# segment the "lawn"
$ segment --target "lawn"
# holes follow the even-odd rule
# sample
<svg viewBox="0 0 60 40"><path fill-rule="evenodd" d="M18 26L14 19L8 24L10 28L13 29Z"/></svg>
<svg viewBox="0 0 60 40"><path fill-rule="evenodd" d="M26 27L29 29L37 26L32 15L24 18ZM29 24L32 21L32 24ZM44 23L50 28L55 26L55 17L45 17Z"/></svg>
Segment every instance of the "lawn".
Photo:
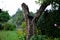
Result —
<svg viewBox="0 0 60 40"><path fill-rule="evenodd" d="M17 31L0 31L0 40L19 40L18 36L16 32Z"/></svg>

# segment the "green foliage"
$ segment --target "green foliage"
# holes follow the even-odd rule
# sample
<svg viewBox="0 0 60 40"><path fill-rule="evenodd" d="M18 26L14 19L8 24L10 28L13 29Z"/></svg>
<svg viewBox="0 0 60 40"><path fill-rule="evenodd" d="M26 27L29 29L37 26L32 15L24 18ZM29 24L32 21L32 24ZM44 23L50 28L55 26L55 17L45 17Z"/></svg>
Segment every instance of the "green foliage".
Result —
<svg viewBox="0 0 60 40"><path fill-rule="evenodd" d="M60 37L60 11L56 10L48 12L46 12L42 15L41 16L38 22L37 21L37 25L38 27L36 28L40 29L43 35L45 34L52 37ZM57 26L54 26L54 24L57 24Z"/></svg>
<svg viewBox="0 0 60 40"><path fill-rule="evenodd" d="M0 22L5 23L3 22L7 22L10 18L9 13L8 15L8 11L2 11L0 14Z"/></svg>
<svg viewBox="0 0 60 40"><path fill-rule="evenodd" d="M21 25L22 23L23 21L24 23L24 18L22 10L21 11L18 7L18 11L17 9L16 14L13 15L11 19L11 22L15 23L13 24ZM30 15L33 16L34 16L33 12L30 12Z"/></svg>
<svg viewBox="0 0 60 40"><path fill-rule="evenodd" d="M26 23L24 22L22 22L19 29L17 29L17 33L20 40L25 40L26 38L26 29L25 31L26 27Z"/></svg>
<svg viewBox="0 0 60 40"><path fill-rule="evenodd" d="M51 5L53 2L60 3L60 0L37 0L35 1L37 4L41 4L47 2L45 3L49 3L49 1Z"/></svg>
<svg viewBox="0 0 60 40"><path fill-rule="evenodd" d="M32 12L30 12L30 15L32 16L36 15Z"/></svg>
<svg viewBox="0 0 60 40"><path fill-rule="evenodd" d="M32 36L30 40L45 40L46 38L46 36L44 35L34 35L36 36Z"/></svg>
<svg viewBox="0 0 60 40"><path fill-rule="evenodd" d="M0 31L0 40L19 40L18 35L17 37L16 31Z"/></svg>
<svg viewBox="0 0 60 40"><path fill-rule="evenodd" d="M22 21L21 28L25 28L26 27L26 23L24 21L23 23Z"/></svg>
<svg viewBox="0 0 60 40"><path fill-rule="evenodd" d="M1 22L0 24L0 30L2 30L3 29L2 24Z"/></svg>
<svg viewBox="0 0 60 40"><path fill-rule="evenodd" d="M10 18L10 14L9 16L8 11L3 11L1 8L0 11L1 9L0 16L0 30L4 29L3 28L3 24L9 20Z"/></svg>
<svg viewBox="0 0 60 40"><path fill-rule="evenodd" d="M43 0L39 0L35 1L37 4L39 4L43 3Z"/></svg>
<svg viewBox="0 0 60 40"><path fill-rule="evenodd" d="M36 36L32 36L30 40L60 40L60 38L52 38L48 37L45 35L34 35Z"/></svg>
<svg viewBox="0 0 60 40"><path fill-rule="evenodd" d="M59 17L60 13L60 8L59 10L60 6L60 0L38 0L38 3L43 2L41 3L46 3L44 2L49 3L50 3L52 7L51 9L53 10L44 11L40 17L37 23L37 29L42 31L40 33L40 34L47 35L51 37L56 37L60 38L60 15ZM56 23L56 27L55 25Z"/></svg>
<svg viewBox="0 0 60 40"><path fill-rule="evenodd" d="M21 40L25 40L26 38L26 33L23 31L19 29L17 31L18 38Z"/></svg>
<svg viewBox="0 0 60 40"><path fill-rule="evenodd" d="M15 15L12 16L13 22L13 23L17 24L18 22L19 20L21 24L23 20L24 22L23 18L24 19L22 11L18 8L18 9Z"/></svg>
<svg viewBox="0 0 60 40"><path fill-rule="evenodd" d="M13 24L8 23L4 23L3 25L3 29L6 30L15 30L16 28L17 27Z"/></svg>
<svg viewBox="0 0 60 40"><path fill-rule="evenodd" d="M16 13L17 14L14 14L8 22L8 23L12 24L16 26L16 28L20 28L20 26L24 20L23 14L21 10L20 11L19 7Z"/></svg>

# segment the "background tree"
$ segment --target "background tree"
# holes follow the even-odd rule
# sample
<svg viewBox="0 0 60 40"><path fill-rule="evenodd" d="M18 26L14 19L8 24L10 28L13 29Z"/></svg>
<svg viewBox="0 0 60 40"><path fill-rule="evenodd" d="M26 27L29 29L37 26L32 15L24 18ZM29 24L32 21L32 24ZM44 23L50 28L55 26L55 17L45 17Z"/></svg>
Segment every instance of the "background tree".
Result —
<svg viewBox="0 0 60 40"><path fill-rule="evenodd" d="M37 24L38 31L41 30L41 32L37 34L49 35L47 36L54 37L59 37L60 39L60 20L59 22L60 18L60 15L59 17L60 13L60 8L59 10L60 6L60 2L59 4L60 1L59 0L55 1L57 0L48 0L51 1L50 5L51 3L51 9L49 10L44 11L40 17L39 18ZM46 0L47 3L49 1L47 0ZM40 1L41 0L37 1L40 2ZM43 0L43 1L44 1L45 0Z"/></svg>
<svg viewBox="0 0 60 40"><path fill-rule="evenodd" d="M9 16L8 11L3 11L1 8L0 11L0 29L2 29L3 23L7 22L10 18L10 14Z"/></svg>
<svg viewBox="0 0 60 40"><path fill-rule="evenodd" d="M10 18L10 14L9 16L8 11L2 11L2 9L0 9L1 10L0 15L0 22L5 23L3 22L7 22Z"/></svg>

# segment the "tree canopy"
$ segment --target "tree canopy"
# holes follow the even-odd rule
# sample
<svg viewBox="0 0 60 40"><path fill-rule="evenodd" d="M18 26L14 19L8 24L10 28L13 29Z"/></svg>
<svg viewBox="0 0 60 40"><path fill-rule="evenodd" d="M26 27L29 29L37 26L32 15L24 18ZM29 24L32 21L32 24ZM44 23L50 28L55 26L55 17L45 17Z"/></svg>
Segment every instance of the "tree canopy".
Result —
<svg viewBox="0 0 60 40"><path fill-rule="evenodd" d="M10 14L9 16L8 11L3 11L1 8L0 11L1 9L0 16L0 22L7 22L10 18Z"/></svg>
<svg viewBox="0 0 60 40"><path fill-rule="evenodd" d="M38 0L38 4L39 3L42 1L43 1L42 4L46 2L47 3L51 2L50 3L49 6L50 4L52 8L50 9L52 10L44 10L42 14L39 18L37 22L37 26L38 30L41 30L41 32L37 34L41 34L40 33L44 35L47 35L53 37L60 37L60 20L59 22L60 18L60 15L59 17L60 13L60 0Z"/></svg>

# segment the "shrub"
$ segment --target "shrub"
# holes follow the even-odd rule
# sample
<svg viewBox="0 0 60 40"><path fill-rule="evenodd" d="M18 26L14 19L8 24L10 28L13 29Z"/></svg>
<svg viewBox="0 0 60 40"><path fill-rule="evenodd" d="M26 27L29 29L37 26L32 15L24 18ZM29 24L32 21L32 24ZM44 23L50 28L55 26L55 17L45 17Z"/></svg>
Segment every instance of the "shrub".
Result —
<svg viewBox="0 0 60 40"><path fill-rule="evenodd" d="M15 30L16 26L12 24L6 23L3 24L3 29L6 30Z"/></svg>
<svg viewBox="0 0 60 40"><path fill-rule="evenodd" d="M2 30L3 29L2 24L1 22L0 24L0 30Z"/></svg>
<svg viewBox="0 0 60 40"><path fill-rule="evenodd" d="M32 36L30 40L45 40L46 38L46 36L44 35L37 35L35 36L36 35Z"/></svg>
<svg viewBox="0 0 60 40"><path fill-rule="evenodd" d="M17 30L18 38L21 40L25 40L26 38L26 33L19 29Z"/></svg>
<svg viewBox="0 0 60 40"><path fill-rule="evenodd" d="M41 34L43 35L47 35L47 36L55 38L56 36L56 38L60 38L60 11L53 10L55 11L46 12L41 15L37 23L37 29L40 30L41 30Z"/></svg>

